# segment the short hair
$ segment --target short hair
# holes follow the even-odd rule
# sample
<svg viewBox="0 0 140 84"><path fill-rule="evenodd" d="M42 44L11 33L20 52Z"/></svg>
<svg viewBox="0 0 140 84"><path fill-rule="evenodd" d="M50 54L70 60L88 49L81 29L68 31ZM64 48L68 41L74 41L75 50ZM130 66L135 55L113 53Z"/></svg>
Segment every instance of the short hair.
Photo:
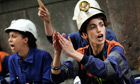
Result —
<svg viewBox="0 0 140 84"><path fill-rule="evenodd" d="M28 44L30 48L37 48L36 41L35 37L33 36L34 35L29 32L19 32L22 34L23 38L27 37L28 39Z"/></svg>

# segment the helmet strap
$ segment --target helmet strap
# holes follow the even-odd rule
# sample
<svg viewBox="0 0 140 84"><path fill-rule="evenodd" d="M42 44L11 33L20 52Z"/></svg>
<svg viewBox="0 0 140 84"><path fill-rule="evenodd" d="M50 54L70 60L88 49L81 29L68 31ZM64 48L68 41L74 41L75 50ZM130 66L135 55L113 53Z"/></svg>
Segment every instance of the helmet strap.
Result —
<svg viewBox="0 0 140 84"><path fill-rule="evenodd" d="M89 7L97 10L98 10L104 13L106 13L102 10L94 7Z"/></svg>

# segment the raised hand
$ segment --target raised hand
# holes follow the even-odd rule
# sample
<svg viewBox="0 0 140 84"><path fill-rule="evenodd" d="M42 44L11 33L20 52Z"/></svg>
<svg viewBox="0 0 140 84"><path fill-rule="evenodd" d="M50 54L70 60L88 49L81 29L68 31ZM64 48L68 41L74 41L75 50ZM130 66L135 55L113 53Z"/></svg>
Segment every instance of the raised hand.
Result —
<svg viewBox="0 0 140 84"><path fill-rule="evenodd" d="M62 48L59 42L59 39L57 33L56 35L56 31L54 31L53 38L53 46L55 50L55 52L60 54L62 50Z"/></svg>
<svg viewBox="0 0 140 84"><path fill-rule="evenodd" d="M38 10L38 16L41 17L41 18L49 23L50 21L50 15L48 10L44 5L43 3L42 6L38 8L39 12Z"/></svg>
<svg viewBox="0 0 140 84"><path fill-rule="evenodd" d="M70 37L68 37L68 40L64 38L65 34L62 35L62 36L58 33L57 33L59 38L59 42L61 46L64 51L68 56L73 56L71 55L75 52L75 48L74 50Z"/></svg>

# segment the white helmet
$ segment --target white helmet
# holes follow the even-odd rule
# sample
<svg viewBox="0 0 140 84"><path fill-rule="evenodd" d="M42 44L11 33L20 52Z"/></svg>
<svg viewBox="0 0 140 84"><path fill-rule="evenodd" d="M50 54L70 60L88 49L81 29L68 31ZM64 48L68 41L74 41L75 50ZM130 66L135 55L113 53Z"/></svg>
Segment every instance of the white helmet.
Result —
<svg viewBox="0 0 140 84"><path fill-rule="evenodd" d="M10 26L4 30L6 31L4 32L8 32L10 30L16 30L24 32L30 32L32 35L33 33L33 35L35 38L36 40L38 35L37 34L37 30L34 24L34 23L29 20L25 19L17 19L19 20L14 20L12 21Z"/></svg>
<svg viewBox="0 0 140 84"><path fill-rule="evenodd" d="M103 10L102 11L99 5L96 1L97 0L80 0L76 5L74 12L73 20L76 20L78 28L79 31L81 27L84 22L94 15L102 13L103 14L104 13Z"/></svg>

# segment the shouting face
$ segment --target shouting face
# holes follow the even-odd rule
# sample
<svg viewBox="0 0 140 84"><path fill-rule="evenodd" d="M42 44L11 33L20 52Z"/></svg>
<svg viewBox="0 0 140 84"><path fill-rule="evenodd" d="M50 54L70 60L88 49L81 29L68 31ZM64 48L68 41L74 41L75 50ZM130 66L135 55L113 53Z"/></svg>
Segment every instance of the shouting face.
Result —
<svg viewBox="0 0 140 84"><path fill-rule="evenodd" d="M105 40L105 26L103 20L100 18L95 18L91 20L90 20L88 24L87 25L87 33L83 36L87 36L86 37L89 41L90 45L91 43L97 45L104 44Z"/></svg>

